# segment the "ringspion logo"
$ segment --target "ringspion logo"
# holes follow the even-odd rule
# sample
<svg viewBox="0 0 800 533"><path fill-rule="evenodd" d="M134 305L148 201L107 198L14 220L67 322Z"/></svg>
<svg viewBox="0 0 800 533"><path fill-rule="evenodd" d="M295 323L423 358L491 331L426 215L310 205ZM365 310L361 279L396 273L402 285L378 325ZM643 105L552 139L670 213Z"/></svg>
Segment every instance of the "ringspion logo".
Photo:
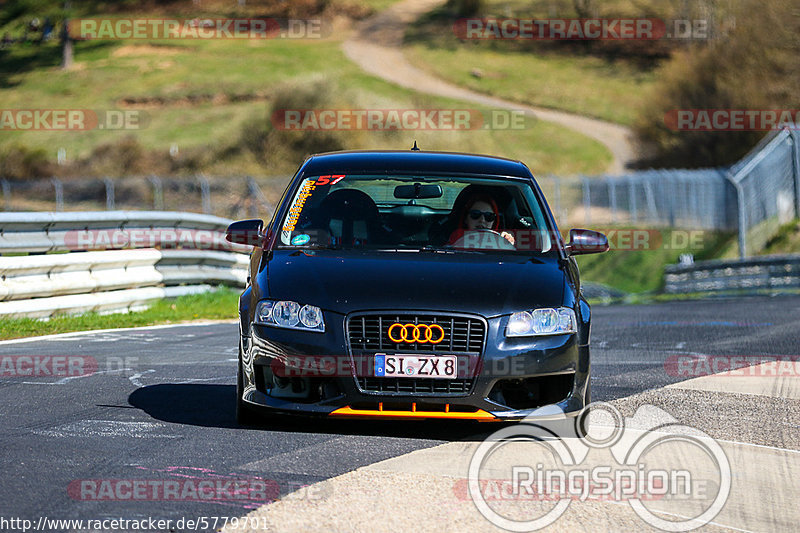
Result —
<svg viewBox="0 0 800 533"><path fill-rule="evenodd" d="M628 504L640 519L651 526L666 531L690 531L711 522L725 505L732 487L731 463L720 444L701 430L680 423L666 411L651 405L640 406L632 417L625 417L611 404L593 403L575 419L567 418L556 405L540 408L519 424L500 429L478 445L470 461L465 480L457 480L452 487L458 498L469 498L483 517L497 527L510 531L534 531L552 525L561 517L573 501L610 501ZM590 417L586 431L577 431L583 417ZM532 501L553 502L547 505L529 505ZM504 505L489 504L500 500Z"/></svg>

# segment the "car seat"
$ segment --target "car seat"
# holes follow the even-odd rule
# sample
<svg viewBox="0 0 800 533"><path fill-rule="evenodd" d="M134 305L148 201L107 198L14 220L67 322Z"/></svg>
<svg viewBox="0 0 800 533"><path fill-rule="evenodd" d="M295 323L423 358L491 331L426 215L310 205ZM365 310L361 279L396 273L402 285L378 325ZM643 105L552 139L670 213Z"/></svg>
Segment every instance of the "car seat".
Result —
<svg viewBox="0 0 800 533"><path fill-rule="evenodd" d="M317 211L315 226L323 231L327 230L330 235L330 244L340 246L357 246L384 242L386 233L380 222L380 216L377 206L370 196L362 191L354 189L340 189L331 193L321 202Z"/></svg>

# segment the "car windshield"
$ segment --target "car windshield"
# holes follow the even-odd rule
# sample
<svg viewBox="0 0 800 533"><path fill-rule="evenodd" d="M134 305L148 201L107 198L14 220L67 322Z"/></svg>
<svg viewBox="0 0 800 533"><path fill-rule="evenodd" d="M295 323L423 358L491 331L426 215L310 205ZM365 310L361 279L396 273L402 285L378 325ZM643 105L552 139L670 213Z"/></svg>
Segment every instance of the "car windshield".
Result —
<svg viewBox="0 0 800 533"><path fill-rule="evenodd" d="M334 174L308 177L303 180L291 200L291 204L281 223L278 247L310 247L343 249L360 248L372 249L454 251L490 251L506 253L543 253L552 250L552 241L544 213L529 182L524 180L478 177L339 175Z"/></svg>

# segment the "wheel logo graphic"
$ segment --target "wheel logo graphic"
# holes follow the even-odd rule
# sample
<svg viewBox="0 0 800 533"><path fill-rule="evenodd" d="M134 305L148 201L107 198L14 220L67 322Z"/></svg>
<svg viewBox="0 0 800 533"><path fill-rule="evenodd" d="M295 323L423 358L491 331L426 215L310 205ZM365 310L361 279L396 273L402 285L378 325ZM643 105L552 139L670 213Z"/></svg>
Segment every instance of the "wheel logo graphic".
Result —
<svg viewBox="0 0 800 533"><path fill-rule="evenodd" d="M626 501L640 518L652 527L665 531L686 532L711 522L721 511L730 494L732 479L730 463L720 444L700 430L680 423L664 411L654 406L641 406L633 417L624 418L613 405L598 403L588 407L605 413L613 422L610 433L603 438L587 435L580 436L577 428L567 429L570 425L549 426L532 415L520 424L498 430L477 447L470 462L467 477L467 491L477 510L492 524L508 531L529 532L549 526L561 517L573 500L584 500L592 495L592 489L603 489L596 492L606 498L611 494L625 495L617 501ZM530 473L515 479L533 480L533 473L541 474L559 471L564 473L561 483L554 486L542 482L545 477L537 478L535 491L556 503L548 510L524 520L514 514L504 515L502 506L495 508L488 503L500 493L483 492L481 483L493 480L484 477L482 471L498 473L497 467L489 467L488 462L495 455L502 457L501 447L528 443L543 447L544 455L556 468L546 468L538 457L536 467L516 464L518 456L524 464L525 458L517 451L505 457L512 457L513 469ZM709 502L705 509L689 515L677 514L678 520L669 520L644 505L655 494L666 495L667 484L644 484L651 474L659 474L661 479L669 479L662 473L692 474L683 467L698 469L702 462L707 462L720 478L715 492L701 498ZM683 448L691 450L681 461L697 457L700 461L689 461L678 468L663 470L657 462L668 456L669 450L660 456L655 450L671 443L679 443ZM588 457L592 451L603 449L609 453L605 462L593 463ZM615 480L636 480L637 491L626 492L627 486ZM579 483L573 486L564 481L573 478L593 481L594 486ZM624 472L626 476L617 478L610 475L612 471ZM613 492L606 490L612 483L618 483ZM521 494L512 485L511 495ZM544 412L539 415L554 416L554 412ZM682 498L675 503L686 504ZM637 471L642 477L635 478ZM659 417L663 422L654 422Z"/></svg>
<svg viewBox="0 0 800 533"><path fill-rule="evenodd" d="M405 324L395 323L389 327L388 332L389 339L396 343L417 343L422 344L426 343L437 344L443 341L445 336L443 328L437 324L425 325L427 324L415 324L409 323Z"/></svg>

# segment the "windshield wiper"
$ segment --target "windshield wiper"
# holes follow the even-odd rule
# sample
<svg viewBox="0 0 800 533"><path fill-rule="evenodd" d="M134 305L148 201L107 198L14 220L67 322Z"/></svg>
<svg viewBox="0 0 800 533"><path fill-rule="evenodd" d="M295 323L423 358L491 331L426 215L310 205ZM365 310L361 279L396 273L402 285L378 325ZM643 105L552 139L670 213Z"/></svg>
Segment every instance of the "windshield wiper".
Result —
<svg viewBox="0 0 800 533"><path fill-rule="evenodd" d="M402 245L402 244L395 247L380 248L376 251L387 252L424 252L444 254L450 254L462 252L473 253L480 253L473 250L464 250L452 248L443 248L432 245L417 246L409 245Z"/></svg>
<svg viewBox="0 0 800 533"><path fill-rule="evenodd" d="M314 243L307 243L309 244L299 245L281 246L282 249L293 250L316 249L320 249L335 250L342 249L338 246L335 246L330 244Z"/></svg>

